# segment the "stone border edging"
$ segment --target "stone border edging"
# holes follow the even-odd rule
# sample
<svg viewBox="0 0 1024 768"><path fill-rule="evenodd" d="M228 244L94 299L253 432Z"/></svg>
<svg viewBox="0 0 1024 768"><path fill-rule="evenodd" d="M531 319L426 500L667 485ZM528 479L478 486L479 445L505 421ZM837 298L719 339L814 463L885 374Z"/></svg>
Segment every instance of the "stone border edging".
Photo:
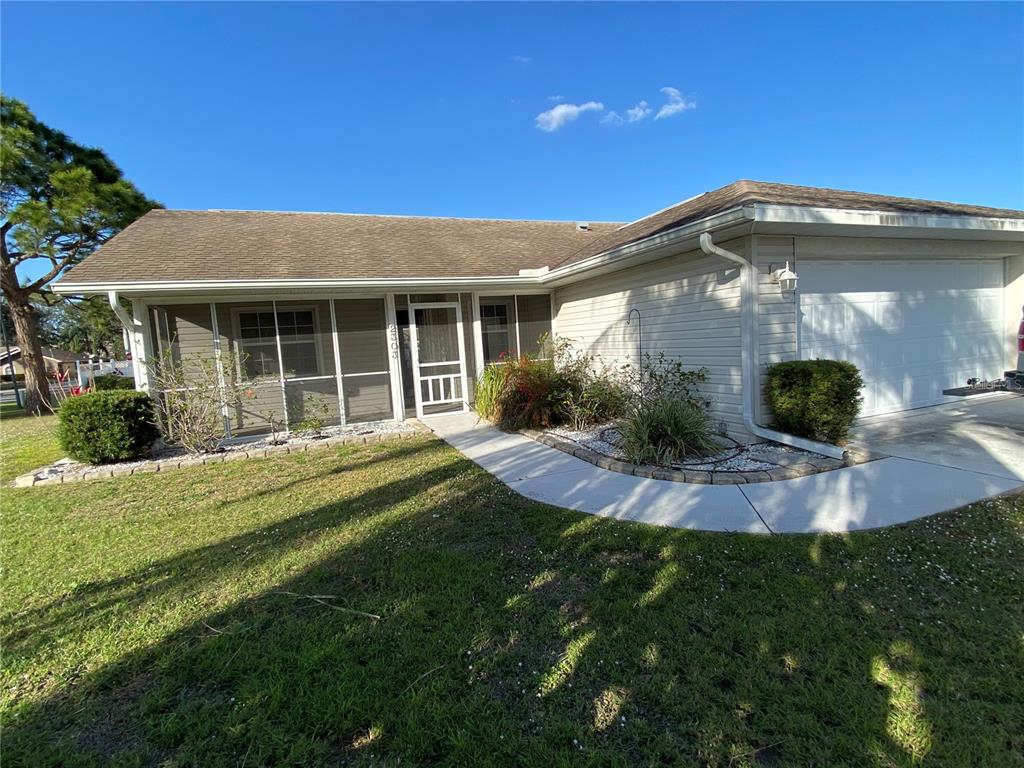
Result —
<svg viewBox="0 0 1024 768"><path fill-rule="evenodd" d="M128 466L115 464L94 466L87 469L45 478L36 477L38 470L18 476L13 482L14 487L30 487L65 484L140 474L160 473L176 469L215 464L241 460L302 453L348 445L365 445L407 439L424 434L431 434L430 430L417 420L408 420L414 431L373 433L369 435L349 435L333 437L291 445L272 446L245 451L240 450L201 455L190 455Z"/></svg>
<svg viewBox="0 0 1024 768"><path fill-rule="evenodd" d="M606 470L639 477L687 483L727 485L744 484L794 479L879 459L885 456L860 450L850 450L848 463L823 456L800 462L788 467L780 466L770 470L748 471L729 471L688 470L651 466L641 466L600 454L574 442L538 430L520 430L519 433L549 447L557 449Z"/></svg>

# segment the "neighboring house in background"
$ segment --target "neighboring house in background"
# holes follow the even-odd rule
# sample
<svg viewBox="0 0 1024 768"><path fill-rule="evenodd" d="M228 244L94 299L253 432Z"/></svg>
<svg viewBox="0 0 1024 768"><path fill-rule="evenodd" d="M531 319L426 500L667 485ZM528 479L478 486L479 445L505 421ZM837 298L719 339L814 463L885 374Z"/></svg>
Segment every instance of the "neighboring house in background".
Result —
<svg viewBox="0 0 1024 768"><path fill-rule="evenodd" d="M74 373L76 369L76 362L84 358L80 355L59 349L43 346L42 351L46 372L51 377L56 374ZM5 380L10 380L10 365L13 364L15 375L20 378L24 376L25 371L21 358L21 351L19 347L15 346L10 348L10 356L6 349L0 349L0 372Z"/></svg>
<svg viewBox="0 0 1024 768"><path fill-rule="evenodd" d="M135 360L169 353L242 354L250 374L261 377L256 397L299 419L310 392L328 404L335 420L352 422L468 408L477 375L504 352L534 352L541 334L552 332L609 361L638 358L638 326L625 324L632 307L641 312L644 351L678 357L689 367L707 366L713 418L741 439L766 418L759 393L764 366L785 359L825 357L852 360L865 375L865 416L945 402L941 391L974 376L992 378L1015 366L1017 325L1024 300L1024 212L742 180L627 224L484 220L338 214L154 210L138 220L65 276L54 288L61 294L108 295L129 328ZM232 434L263 429L258 407L225 414ZM786 268L800 277L795 290L776 280ZM144 366L136 366L138 386L149 386ZM132 300L133 316L120 309L119 297Z"/></svg>

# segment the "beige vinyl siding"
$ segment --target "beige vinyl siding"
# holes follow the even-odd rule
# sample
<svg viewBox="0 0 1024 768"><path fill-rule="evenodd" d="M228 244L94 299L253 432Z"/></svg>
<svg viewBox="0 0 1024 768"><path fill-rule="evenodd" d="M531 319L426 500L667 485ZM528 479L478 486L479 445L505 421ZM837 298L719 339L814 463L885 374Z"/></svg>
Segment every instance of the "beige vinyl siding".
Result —
<svg viewBox="0 0 1024 768"><path fill-rule="evenodd" d="M773 271L784 267L787 260L792 270L798 272L795 256L795 246L793 237L775 237L757 236L754 248L758 282L758 302L757 327L758 339L756 368L760 381L760 392L755 400L758 410L754 419L761 424L770 424L772 417L764 393L763 384L765 371L772 364L797 358L797 316L798 306L795 292L783 293L770 276Z"/></svg>
<svg viewBox="0 0 1024 768"><path fill-rule="evenodd" d="M335 299L336 318L339 334L339 353L343 378L343 388L347 418L351 423L392 417L385 305L384 298ZM352 375L369 373L375 375Z"/></svg>
<svg viewBox="0 0 1024 768"><path fill-rule="evenodd" d="M707 367L709 375L703 391L712 399L711 414L714 421L724 421L730 433L742 436L741 393L740 283L738 267L697 250L583 281L555 291L557 335L572 340L579 349L599 356L603 363L637 362L637 324L625 325L631 308L641 311L644 352L654 354L662 351L691 368ZM722 243L725 248L741 254L746 254L746 238Z"/></svg>

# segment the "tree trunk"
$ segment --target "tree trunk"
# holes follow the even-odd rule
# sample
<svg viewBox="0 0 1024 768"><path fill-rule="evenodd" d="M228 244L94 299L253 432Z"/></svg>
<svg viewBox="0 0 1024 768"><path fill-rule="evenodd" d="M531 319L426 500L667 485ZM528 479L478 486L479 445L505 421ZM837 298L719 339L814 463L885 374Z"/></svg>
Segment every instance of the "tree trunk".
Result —
<svg viewBox="0 0 1024 768"><path fill-rule="evenodd" d="M11 290L5 283L4 293L14 325L17 344L20 350L21 361L25 374L25 404L26 414L41 415L50 412L50 387L41 348L38 324L34 309L29 302L27 294L19 290Z"/></svg>

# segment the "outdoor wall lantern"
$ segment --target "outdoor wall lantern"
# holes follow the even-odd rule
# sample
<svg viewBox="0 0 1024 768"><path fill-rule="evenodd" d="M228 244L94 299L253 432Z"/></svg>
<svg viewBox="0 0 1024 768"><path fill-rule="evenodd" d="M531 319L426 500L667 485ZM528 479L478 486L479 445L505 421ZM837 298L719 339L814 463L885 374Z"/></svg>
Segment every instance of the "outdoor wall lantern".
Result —
<svg viewBox="0 0 1024 768"><path fill-rule="evenodd" d="M771 272L771 277L772 281L779 284L782 292L791 292L796 290L798 279L798 275L790 269L789 262L787 261L784 268L776 269Z"/></svg>

